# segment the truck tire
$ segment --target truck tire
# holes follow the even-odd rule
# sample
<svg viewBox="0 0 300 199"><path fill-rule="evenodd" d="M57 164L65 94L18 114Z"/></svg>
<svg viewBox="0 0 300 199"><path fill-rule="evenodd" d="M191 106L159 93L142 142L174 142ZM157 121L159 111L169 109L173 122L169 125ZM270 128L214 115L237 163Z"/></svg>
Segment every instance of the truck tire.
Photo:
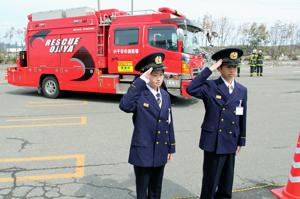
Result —
<svg viewBox="0 0 300 199"><path fill-rule="evenodd" d="M55 77L51 76L48 76L44 78L42 82L42 91L45 97L54 99L58 97L60 93L59 85L57 79Z"/></svg>

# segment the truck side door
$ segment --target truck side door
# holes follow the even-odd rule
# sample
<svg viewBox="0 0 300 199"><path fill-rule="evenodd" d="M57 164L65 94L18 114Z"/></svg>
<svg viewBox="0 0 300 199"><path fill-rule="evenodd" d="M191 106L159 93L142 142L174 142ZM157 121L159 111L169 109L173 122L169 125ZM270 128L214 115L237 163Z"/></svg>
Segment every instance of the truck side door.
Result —
<svg viewBox="0 0 300 199"><path fill-rule="evenodd" d="M142 46L141 38L142 34L140 30L139 26L125 27L111 27L110 32L109 44L108 49L108 65L109 65L108 69L109 73L126 74L135 74L134 66L141 57L141 50Z"/></svg>

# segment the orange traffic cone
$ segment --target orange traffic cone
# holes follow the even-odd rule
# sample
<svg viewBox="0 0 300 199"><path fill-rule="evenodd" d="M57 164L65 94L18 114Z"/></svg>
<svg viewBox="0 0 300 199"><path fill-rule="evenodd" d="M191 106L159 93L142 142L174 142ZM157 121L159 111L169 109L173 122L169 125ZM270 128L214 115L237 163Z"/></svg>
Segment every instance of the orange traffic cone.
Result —
<svg viewBox="0 0 300 199"><path fill-rule="evenodd" d="M290 176L288 180L287 186L283 187L284 188L275 189L271 190L274 195L281 199L300 199L300 133L299 133L297 146L296 151L294 156L294 160L292 164L290 175Z"/></svg>

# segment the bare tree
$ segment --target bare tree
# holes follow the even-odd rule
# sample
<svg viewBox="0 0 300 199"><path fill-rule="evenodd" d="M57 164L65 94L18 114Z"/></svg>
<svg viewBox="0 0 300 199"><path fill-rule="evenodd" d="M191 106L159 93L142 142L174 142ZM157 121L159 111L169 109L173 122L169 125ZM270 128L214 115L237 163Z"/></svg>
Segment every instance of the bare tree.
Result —
<svg viewBox="0 0 300 199"><path fill-rule="evenodd" d="M249 42L248 41L250 36L249 31L250 27L250 23L245 23L241 25L239 29L239 31L241 34L241 42L240 44L244 46L249 45Z"/></svg>
<svg viewBox="0 0 300 199"><path fill-rule="evenodd" d="M248 40L249 44L252 48L256 48L261 45L267 43L268 33L266 25L262 24L258 25L255 21L254 24L253 22L248 30Z"/></svg>
<svg viewBox="0 0 300 199"><path fill-rule="evenodd" d="M8 39L9 44L11 44L12 40L15 35L15 29L16 28L12 27L8 30L7 30L4 36L5 39Z"/></svg>
<svg viewBox="0 0 300 199"><path fill-rule="evenodd" d="M270 41L273 46L271 50L271 56L276 59L280 56L288 54L290 56L295 56L295 52L296 46L293 48L291 47L287 48L287 46L292 46L296 44L298 39L300 35L298 36L299 33L297 31L297 27L296 25L291 23L289 24L279 21L277 21L270 29L270 38L269 36Z"/></svg>
<svg viewBox="0 0 300 199"><path fill-rule="evenodd" d="M298 28L296 32L295 33L295 45L300 45L300 28L298 25Z"/></svg>
<svg viewBox="0 0 300 199"><path fill-rule="evenodd" d="M268 42L268 38L269 34L267 28L268 27L264 24L262 23L258 26L257 33L257 37L258 45L266 45Z"/></svg>
<svg viewBox="0 0 300 199"><path fill-rule="evenodd" d="M233 32L234 28L227 17L222 17L218 19L216 23L216 29L219 35L218 40L219 47L220 46L224 46L229 38L230 32Z"/></svg>
<svg viewBox="0 0 300 199"><path fill-rule="evenodd" d="M204 35L209 34L213 31L214 26L214 22L211 15L204 15L201 21L200 17L198 20L198 24L202 27L204 31ZM202 42L201 42L203 46L208 46L208 43L206 37L204 37L206 36L202 37Z"/></svg>
<svg viewBox="0 0 300 199"><path fill-rule="evenodd" d="M16 36L19 38L17 38L19 42L18 46L21 46L19 47L24 48L25 42L24 43L25 39L25 29L23 28L18 28L16 31Z"/></svg>

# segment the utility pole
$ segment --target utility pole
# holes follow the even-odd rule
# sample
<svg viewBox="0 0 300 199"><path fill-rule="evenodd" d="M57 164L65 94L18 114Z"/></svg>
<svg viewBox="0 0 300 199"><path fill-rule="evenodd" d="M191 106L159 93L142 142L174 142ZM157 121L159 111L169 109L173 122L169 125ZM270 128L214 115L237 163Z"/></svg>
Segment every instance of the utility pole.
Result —
<svg viewBox="0 0 300 199"><path fill-rule="evenodd" d="M131 15L133 15L133 0L131 0Z"/></svg>
<svg viewBox="0 0 300 199"><path fill-rule="evenodd" d="M100 0L97 0L98 8L99 11L100 9Z"/></svg>

